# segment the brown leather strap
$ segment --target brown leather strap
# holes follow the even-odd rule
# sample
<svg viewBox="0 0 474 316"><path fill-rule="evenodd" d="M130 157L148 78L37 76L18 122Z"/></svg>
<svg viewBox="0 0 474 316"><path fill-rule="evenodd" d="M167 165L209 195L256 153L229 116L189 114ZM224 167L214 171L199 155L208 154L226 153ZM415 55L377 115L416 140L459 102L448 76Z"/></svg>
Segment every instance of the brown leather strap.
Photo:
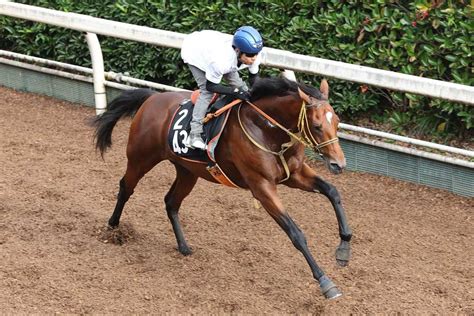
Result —
<svg viewBox="0 0 474 316"><path fill-rule="evenodd" d="M206 123L213 118L216 117L220 116L223 113L228 110L232 107L242 102L242 100L238 99L236 99L218 110L216 112L207 114L205 118L203 119L203 123Z"/></svg>
<svg viewBox="0 0 474 316"><path fill-rule="evenodd" d="M218 165L218 164L213 165L215 166L209 166L206 168L211 175L220 183L227 186L235 188L241 188L235 184L226 176L222 170Z"/></svg>

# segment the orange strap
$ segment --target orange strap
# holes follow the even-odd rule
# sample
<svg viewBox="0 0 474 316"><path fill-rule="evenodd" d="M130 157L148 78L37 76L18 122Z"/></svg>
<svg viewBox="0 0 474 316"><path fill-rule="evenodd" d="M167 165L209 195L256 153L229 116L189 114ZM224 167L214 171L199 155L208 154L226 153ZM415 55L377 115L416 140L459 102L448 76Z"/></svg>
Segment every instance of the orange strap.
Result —
<svg viewBox="0 0 474 316"><path fill-rule="evenodd" d="M220 183L227 186L235 188L240 188L227 177L222 170L218 165L219 164L216 164L212 166L209 166L206 168L211 175Z"/></svg>
<svg viewBox="0 0 474 316"><path fill-rule="evenodd" d="M242 102L242 100L238 99L236 99L218 110L216 112L207 114L205 118L203 119L203 123L206 123L212 119L219 116L223 113L228 110L232 107Z"/></svg>

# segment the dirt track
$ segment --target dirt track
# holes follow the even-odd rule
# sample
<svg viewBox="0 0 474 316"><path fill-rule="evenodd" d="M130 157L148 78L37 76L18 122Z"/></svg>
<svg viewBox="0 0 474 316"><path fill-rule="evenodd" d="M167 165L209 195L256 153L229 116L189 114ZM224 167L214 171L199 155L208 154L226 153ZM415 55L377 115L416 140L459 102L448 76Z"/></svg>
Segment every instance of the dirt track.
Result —
<svg viewBox="0 0 474 316"><path fill-rule="evenodd" d="M331 314L400 312L412 314L426 313L441 314L474 314L473 212L474 201L444 191L367 174L349 172L333 177L320 166L321 174L339 189L354 232L352 260L347 268L337 268L333 254L338 243L337 224L331 205L323 196L301 192L282 187L280 193L291 215L305 233L311 250L322 267L345 294L336 301L326 301L321 295L301 254L295 250L286 236L262 209L255 209L249 192L219 186L200 180L192 194L184 201L180 215L187 238L194 251L193 256L183 257L176 251L175 239L164 209L163 199L174 178L174 168L168 163L162 163L144 178L125 208L118 240L124 242L121 246L105 241L104 226L113 209L119 181L125 168L125 150L129 121L120 122L113 134L114 145L103 161L93 148L92 131L84 122L95 113L93 109L0 87L1 172L0 189L0 309L3 313L188 313L298 313Z"/></svg>

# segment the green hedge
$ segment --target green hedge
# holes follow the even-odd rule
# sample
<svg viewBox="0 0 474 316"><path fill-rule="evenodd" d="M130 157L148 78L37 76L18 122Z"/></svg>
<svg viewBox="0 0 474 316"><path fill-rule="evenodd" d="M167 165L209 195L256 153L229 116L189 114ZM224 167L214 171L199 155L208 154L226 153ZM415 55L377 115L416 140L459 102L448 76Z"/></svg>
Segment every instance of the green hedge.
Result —
<svg viewBox="0 0 474 316"><path fill-rule="evenodd" d="M33 0L17 2L84 14L117 21L184 33L205 29L213 29L232 34L239 25L251 24L261 31L266 46L308 55L474 86L473 65L472 66L474 42L473 8L466 1L355 1L347 0L317 1L313 0L297 1L254 0L250 1L202 0L185 1L157 0L80 1L66 0ZM346 122L364 119L375 122L399 133L413 135L419 133L429 134L432 140L455 136L469 140L474 133L474 107L420 96L396 92L333 79L331 83L331 102ZM178 50L104 37L100 37L107 71L126 72L135 77L187 88L194 88L192 77L180 58ZM4 17L0 17L0 48L89 67L90 57L84 36L78 32L37 23ZM298 78L316 86L320 80L317 76L298 74ZM265 69L264 74L275 74L275 70Z"/></svg>

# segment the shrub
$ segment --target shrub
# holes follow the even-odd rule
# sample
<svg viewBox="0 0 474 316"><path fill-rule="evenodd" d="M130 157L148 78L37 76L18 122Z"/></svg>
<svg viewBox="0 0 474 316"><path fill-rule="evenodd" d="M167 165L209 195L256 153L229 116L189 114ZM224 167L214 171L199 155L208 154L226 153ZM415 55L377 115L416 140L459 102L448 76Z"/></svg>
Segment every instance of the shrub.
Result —
<svg viewBox="0 0 474 316"><path fill-rule="evenodd" d="M262 32L266 46L308 55L468 85L474 85L472 70L474 24L472 22L472 9L467 0L433 1L370 1L346 0L316 1L302 0L296 1L252 0L248 1L160 0L109 0L86 2L67 0L32 0L18 2L99 17L107 19L184 33L205 29L213 29L232 34L238 26L246 24L253 25ZM394 124L394 117L410 117L412 120L396 119L395 130L409 134L415 124L424 133L448 136L455 134L464 138L472 136L474 123L474 108L470 106L337 80L331 80L331 102L347 123L361 116L384 117L387 122ZM186 88L194 88L192 77L180 58L178 50L100 36L106 69L118 72L128 72L135 77ZM0 48L41 57L90 67L89 51L83 35L78 32L42 24L0 16ZM321 77L307 74L298 74L299 79L317 86ZM274 74L275 70L265 69L264 74Z"/></svg>

